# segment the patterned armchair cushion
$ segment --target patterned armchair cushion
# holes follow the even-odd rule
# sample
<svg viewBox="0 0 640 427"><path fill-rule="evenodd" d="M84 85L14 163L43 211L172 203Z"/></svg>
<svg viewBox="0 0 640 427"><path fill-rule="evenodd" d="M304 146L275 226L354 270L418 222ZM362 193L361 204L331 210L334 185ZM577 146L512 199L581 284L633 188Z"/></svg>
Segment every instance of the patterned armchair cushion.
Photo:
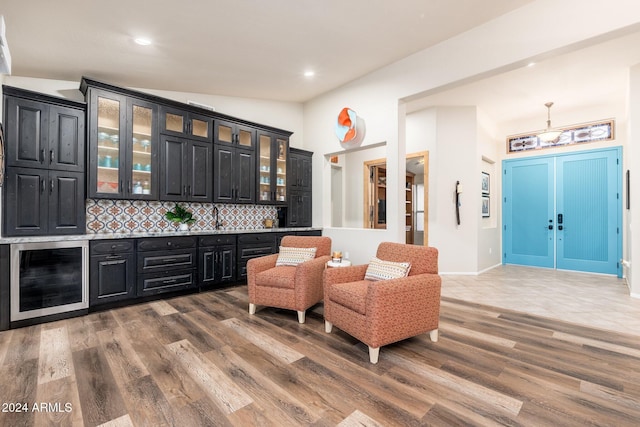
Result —
<svg viewBox="0 0 640 427"><path fill-rule="evenodd" d="M365 280L346 283L341 283L331 286L330 295L329 297L332 302L343 306L359 313L363 315L366 314L366 300L367 290L370 282Z"/></svg>
<svg viewBox="0 0 640 427"><path fill-rule="evenodd" d="M408 275L412 264L408 262L395 262L382 260L373 256L368 266L365 275L365 280L375 281L395 279L405 277Z"/></svg>
<svg viewBox="0 0 640 427"><path fill-rule="evenodd" d="M310 248L301 248L280 246L278 257L276 262L276 266L297 266L297 265L315 258L317 248L314 247Z"/></svg>
<svg viewBox="0 0 640 427"><path fill-rule="evenodd" d="M296 267L292 266L281 266L279 267L275 267L261 272L256 275L256 282L261 286L280 288L294 289L295 281Z"/></svg>

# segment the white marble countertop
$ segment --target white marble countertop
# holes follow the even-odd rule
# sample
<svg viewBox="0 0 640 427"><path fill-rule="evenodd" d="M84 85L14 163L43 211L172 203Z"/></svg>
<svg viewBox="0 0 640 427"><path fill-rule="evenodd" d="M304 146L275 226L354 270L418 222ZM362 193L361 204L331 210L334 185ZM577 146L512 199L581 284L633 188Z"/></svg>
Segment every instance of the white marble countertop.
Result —
<svg viewBox="0 0 640 427"><path fill-rule="evenodd" d="M273 228L251 229L227 229L215 230L193 231L177 231L125 233L108 233L55 236L35 236L13 237L0 237L0 244L31 243L42 242L65 241L92 240L124 239L131 238L158 237L187 236L199 236L223 234L271 233L322 230L322 228L312 227L293 227L291 228Z"/></svg>

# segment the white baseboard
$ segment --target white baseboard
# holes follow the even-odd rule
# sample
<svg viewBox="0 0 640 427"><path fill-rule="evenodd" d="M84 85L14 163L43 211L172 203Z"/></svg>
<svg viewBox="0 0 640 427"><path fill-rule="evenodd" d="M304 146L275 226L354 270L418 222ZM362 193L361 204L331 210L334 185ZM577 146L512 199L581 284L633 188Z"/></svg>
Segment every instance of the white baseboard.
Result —
<svg viewBox="0 0 640 427"><path fill-rule="evenodd" d="M476 276L498 267L502 266L502 264L500 263L482 270L478 272L441 272L437 273L440 275L459 275Z"/></svg>

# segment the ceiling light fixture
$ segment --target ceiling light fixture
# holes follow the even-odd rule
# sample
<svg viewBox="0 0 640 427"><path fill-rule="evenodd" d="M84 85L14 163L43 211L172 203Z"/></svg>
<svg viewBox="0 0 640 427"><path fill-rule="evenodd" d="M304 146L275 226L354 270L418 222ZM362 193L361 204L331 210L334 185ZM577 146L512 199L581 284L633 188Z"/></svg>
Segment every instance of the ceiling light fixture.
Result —
<svg viewBox="0 0 640 427"><path fill-rule="evenodd" d="M135 37L134 42L139 45L146 46L151 45L151 40L146 38L136 38Z"/></svg>
<svg viewBox="0 0 640 427"><path fill-rule="evenodd" d="M315 72L311 70L307 71L305 71L304 74L305 77L310 78L315 76Z"/></svg>
<svg viewBox="0 0 640 427"><path fill-rule="evenodd" d="M550 109L554 102L548 102L544 104L547 107L548 111L547 128L542 132L537 135L540 140L547 143L554 143L558 141L560 136L564 131L557 129L553 129L551 126L550 113Z"/></svg>

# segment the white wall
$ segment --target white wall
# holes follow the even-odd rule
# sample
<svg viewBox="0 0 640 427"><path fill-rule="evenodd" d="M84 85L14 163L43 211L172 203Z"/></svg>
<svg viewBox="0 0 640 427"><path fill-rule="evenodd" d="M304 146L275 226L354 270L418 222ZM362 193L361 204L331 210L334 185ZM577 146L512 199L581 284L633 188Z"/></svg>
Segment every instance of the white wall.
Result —
<svg viewBox="0 0 640 427"><path fill-rule="evenodd" d="M404 133L405 119L403 100L410 100L433 92L444 86L475 79L523 66L532 60L574 49L578 46L599 41L640 22L640 3L634 0L591 1L568 0L561 2L550 0L538 0L474 29L385 67L305 104L304 123L306 148L321 154L314 157L314 225L328 225L330 221L330 203L325 191L330 182L330 172L322 163L322 154L342 149L333 133L334 124L341 107L350 106L367 122L367 135L364 145L386 140L388 157L391 163L399 165L388 178L391 196L396 188L396 199L388 206L397 206L397 210L388 210L390 227L380 234L370 231L356 231L349 233L330 232L335 247L353 246L355 241L365 251L370 252L370 245L382 240L403 241L399 220L402 207L398 204L397 196L401 190L399 177L404 176L404 158L406 150ZM451 170L453 163L439 163L455 153L439 151L448 149L438 142L438 175L430 184L430 189L435 189L435 207L430 203L430 223L435 208L436 221L454 221L451 213L453 189L456 178L465 183L467 195L463 195L462 228L468 227L455 236L458 242L476 247L479 237L478 203L466 203L464 197L469 194L469 183L474 194L479 187L481 153L476 146L475 134L467 142L468 146L456 153L458 164L468 165L469 169L455 173ZM478 272L479 260L477 249L465 250L462 256L453 255L461 249L446 247L440 251L441 271ZM452 232L436 229L435 234L440 242ZM454 128L456 124L443 122L443 126ZM535 23L535 31L522 31L530 27ZM598 25L584 25L585 22L598 22ZM539 123L530 129L540 129ZM430 237L430 244L436 242Z"/></svg>
<svg viewBox="0 0 640 427"><path fill-rule="evenodd" d="M626 227L628 235L627 242L627 258L630 263L629 273L627 278L630 288L631 295L640 299L640 271L634 274L633 270L634 266L640 266L640 231L635 229L640 227L640 186L640 150L632 144L628 144L626 156L626 167L630 170L631 208L628 212ZM630 141L640 141L640 64L631 68L630 73L629 112L629 124L628 129Z"/></svg>
<svg viewBox="0 0 640 427"><path fill-rule="evenodd" d="M442 273L462 273L478 271L477 252L478 240L480 188L480 171L477 159L477 127L475 107L438 107L436 115L436 137L437 153L433 162L434 173L438 178L437 185L429 183L429 192L433 194L434 204L429 204L429 245L440 249L439 268ZM457 224L456 215L455 190L457 180L462 186L463 191L460 197L460 225Z"/></svg>
<svg viewBox="0 0 640 427"><path fill-rule="evenodd" d="M477 131L479 152L478 157L479 170L489 174L490 188L489 196L490 200L490 217L482 217L481 206L478 214L480 218L480 226L478 230L478 271L484 271L500 264L502 251L501 242L501 168L498 160L499 156L498 152L503 145L493 121L480 110L478 110L478 124ZM481 185L479 181L477 193L482 199Z"/></svg>

